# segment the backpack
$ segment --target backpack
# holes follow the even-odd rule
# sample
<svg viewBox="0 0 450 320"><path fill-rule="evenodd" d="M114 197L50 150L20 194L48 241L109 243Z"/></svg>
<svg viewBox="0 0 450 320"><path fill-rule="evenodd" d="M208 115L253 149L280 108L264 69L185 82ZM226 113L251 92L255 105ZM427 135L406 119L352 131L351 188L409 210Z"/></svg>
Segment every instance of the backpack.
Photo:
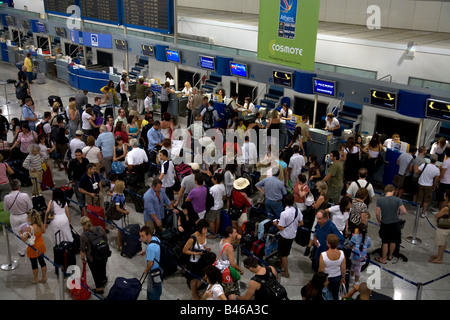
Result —
<svg viewBox="0 0 450 320"><path fill-rule="evenodd" d="M27 89L25 85L24 86L22 82L18 82L20 83L16 86L16 98L19 100L24 100L27 96Z"/></svg>
<svg viewBox="0 0 450 320"><path fill-rule="evenodd" d="M36 133L39 135L46 132L44 130L44 125L48 123L47 121L43 121L39 123L36 127Z"/></svg>
<svg viewBox="0 0 450 320"><path fill-rule="evenodd" d="M214 123L214 119L213 115L214 109L212 110L209 109L209 107L207 107L202 120L204 124L207 124L212 126Z"/></svg>
<svg viewBox="0 0 450 320"><path fill-rule="evenodd" d="M263 279L262 276L256 275L251 279L261 284L261 288L258 290L263 290L265 296L267 300L272 300L276 301L289 300L287 296L286 290L274 276L270 267L266 267L266 274L269 274L269 279L267 280Z"/></svg>
<svg viewBox="0 0 450 320"><path fill-rule="evenodd" d="M99 230L100 227L97 226L94 232L86 232L86 233L88 237L91 249L93 260L100 260L105 259L111 256L111 251L108 242L103 239L102 235Z"/></svg>
<svg viewBox="0 0 450 320"><path fill-rule="evenodd" d="M368 195L364 201L364 202L367 206L368 207L371 202L369 195ZM361 188L361 186L358 181L359 180L355 180L356 184L357 184L358 188ZM366 182L366 186L365 184L364 188L367 189L370 183L367 181Z"/></svg>
<svg viewBox="0 0 450 320"><path fill-rule="evenodd" d="M230 102L225 108L225 117L227 120L230 119L234 118L237 114L234 110L232 106L232 102Z"/></svg>
<svg viewBox="0 0 450 320"><path fill-rule="evenodd" d="M157 240L153 240L149 242L151 243L149 244L154 243L159 245L160 247L160 259L159 261L155 259L155 260L163 271L163 274L165 277L170 275L174 273L178 270L177 265L174 260L169 244L164 240L160 240L160 242L156 241Z"/></svg>

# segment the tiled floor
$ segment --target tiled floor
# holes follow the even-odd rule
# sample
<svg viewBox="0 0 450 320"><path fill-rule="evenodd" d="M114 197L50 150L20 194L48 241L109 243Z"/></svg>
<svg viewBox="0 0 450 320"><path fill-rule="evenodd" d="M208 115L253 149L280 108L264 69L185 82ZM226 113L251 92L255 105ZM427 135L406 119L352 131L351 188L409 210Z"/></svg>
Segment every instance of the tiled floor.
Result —
<svg viewBox="0 0 450 320"><path fill-rule="evenodd" d="M417 235L423 242L417 246L404 240L413 234L415 215L415 208L406 203L408 213L405 218L407 222L403 232L401 253L408 258L407 262L395 259L382 267L371 266L362 274L362 281L375 279L376 290L392 297L397 300L411 300L416 298L418 282L424 284L421 297L422 300L447 300L450 296L450 276L435 282L426 283L449 273L450 269L448 253L445 254L444 263L440 265L428 263L429 256L436 253L437 249L433 241L434 227L433 215L429 213L427 219L419 219ZM60 286L52 265L47 260L49 280L44 284L32 284L31 266L28 258L18 256L13 236L9 233L10 247L13 260L17 260L21 265L13 271L0 271L0 300L61 300ZM290 278L281 278L281 283L286 287L291 300L301 300L300 290L313 276L309 258L303 256L304 248L294 243L289 261ZM144 258L136 256L131 259L120 256L116 248L117 230L112 230L108 237L113 252L107 266L109 281L105 289L106 295L117 276L129 278L140 277L145 266ZM41 115L50 108L47 101L49 95L60 95L64 104L68 104L68 98L76 93L67 83L48 77L45 84L33 84L31 88L33 97L36 102L37 113ZM187 300L192 298L180 271L164 280L162 300ZM9 119L20 114L20 109L16 101L4 106L5 98L3 88L0 89L0 97L3 113ZM373 242L372 250L380 247L378 228L375 224L375 205L370 205L371 221L369 228L369 234ZM0 62L1 79L16 78L17 68L9 64ZM127 203L131 211L130 222L143 225L143 214L135 212L133 203ZM2 233L0 243L0 264L8 263L5 238ZM76 230L81 231L79 220L81 214L73 203L70 211L73 217L72 221ZM47 248L46 254L49 259L53 259L52 249L53 245L51 232L47 232L44 237ZM55 171L55 185L59 186L67 182L64 172ZM15 101L12 85L7 85L8 100ZM208 244L218 254L218 240L208 240ZM247 284L252 275L247 270L242 279L242 284ZM88 284L93 287L93 281L89 269L87 273ZM65 299L71 300L67 287L64 292ZM43 191L45 198L50 199L51 191ZM147 297L144 289L139 298L141 300ZM91 102L96 95L88 94ZM31 188L22 188L26 192L31 193ZM92 296L92 301L104 298ZM81 265L79 255L76 262ZM431 212L436 209L430 208Z"/></svg>

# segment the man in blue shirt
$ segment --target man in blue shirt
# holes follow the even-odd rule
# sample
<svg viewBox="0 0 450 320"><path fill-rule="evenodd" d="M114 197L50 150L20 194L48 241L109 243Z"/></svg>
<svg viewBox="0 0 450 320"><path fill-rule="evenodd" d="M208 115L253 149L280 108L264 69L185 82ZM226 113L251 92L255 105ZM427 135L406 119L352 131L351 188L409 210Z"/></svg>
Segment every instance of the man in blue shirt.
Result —
<svg viewBox="0 0 450 320"><path fill-rule="evenodd" d="M335 234L339 239L339 243L341 246L344 245L345 239L332 221L328 219L326 212L324 210L319 210L316 215L317 223L315 229L314 240L314 244L316 247L314 256L313 267L314 269L319 266L319 261L321 253L328 250L327 241L327 236L330 234Z"/></svg>
<svg viewBox="0 0 450 320"><path fill-rule="evenodd" d="M279 171L278 167L272 168L272 176L265 178L257 183L255 186L265 197L265 204L267 213L273 215L278 220L283 209L282 199L287 193L284 183L278 177Z"/></svg>
<svg viewBox="0 0 450 320"><path fill-rule="evenodd" d="M159 263L161 257L160 240L156 237L152 235L151 229L147 226L143 226L140 230L140 239L143 243L147 244L146 255L146 267L144 270L144 274L147 274L148 278L147 289L147 300L160 300L162 292L162 274ZM143 251L138 254L143 256L144 252Z"/></svg>
<svg viewBox="0 0 450 320"><path fill-rule="evenodd" d="M164 137L160 129L160 122L156 119L153 126L147 133L148 142L149 164L149 177L155 174L158 174L158 168L152 164L156 164L156 159L158 152L161 148Z"/></svg>
<svg viewBox="0 0 450 320"><path fill-rule="evenodd" d="M100 125L100 134L97 138L95 145L101 149L102 153L102 159L103 157L102 163L105 170L105 174L109 174L112 169L113 155L115 144L115 139L113 133L108 131L105 125Z"/></svg>
<svg viewBox="0 0 450 320"><path fill-rule="evenodd" d="M152 183L152 187L145 193L143 197L144 201L144 224L150 228L152 234L161 234L162 230L162 221L164 217L164 206L167 206L176 213L178 213L178 210L174 209L162 186L162 181L158 179L154 179Z"/></svg>
<svg viewBox="0 0 450 320"><path fill-rule="evenodd" d="M32 107L33 101L31 98L26 98L22 110L22 116L24 120L28 121L28 124L30 131L35 131L36 127L36 122L38 118Z"/></svg>

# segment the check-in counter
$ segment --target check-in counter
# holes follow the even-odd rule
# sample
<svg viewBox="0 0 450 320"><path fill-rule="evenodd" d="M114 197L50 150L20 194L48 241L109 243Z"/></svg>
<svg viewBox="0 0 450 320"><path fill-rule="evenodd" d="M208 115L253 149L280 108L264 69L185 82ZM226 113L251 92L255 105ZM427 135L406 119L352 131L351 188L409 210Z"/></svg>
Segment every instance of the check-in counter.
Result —
<svg viewBox="0 0 450 320"><path fill-rule="evenodd" d="M85 68L80 68L76 65L71 65L73 66L69 66L69 81L70 85L80 90L86 89L90 92L95 93L101 93L101 88L108 84L110 74L106 73L94 71L83 69Z"/></svg>
<svg viewBox="0 0 450 320"><path fill-rule="evenodd" d="M69 63L64 59L57 59L56 62L56 68L57 78L66 81L70 82L69 72L69 68L68 70Z"/></svg>
<svg viewBox="0 0 450 320"><path fill-rule="evenodd" d="M11 45L7 45L8 58L9 62L13 64L14 66L18 61L16 59L15 52L15 48L18 48L15 46Z"/></svg>
<svg viewBox="0 0 450 320"><path fill-rule="evenodd" d="M9 62L8 50L6 42L0 42L1 58L1 60L5 62Z"/></svg>

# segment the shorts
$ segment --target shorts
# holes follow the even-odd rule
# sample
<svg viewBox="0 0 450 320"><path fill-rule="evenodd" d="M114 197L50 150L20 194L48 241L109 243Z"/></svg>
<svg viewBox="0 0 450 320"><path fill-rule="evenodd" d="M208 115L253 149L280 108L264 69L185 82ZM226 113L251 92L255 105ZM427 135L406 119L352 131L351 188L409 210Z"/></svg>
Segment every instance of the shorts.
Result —
<svg viewBox="0 0 450 320"><path fill-rule="evenodd" d="M419 203L423 203L421 202L427 203L431 202L432 198L433 190L432 191L433 187L431 186L423 186L419 184L418 187L417 197L416 202Z"/></svg>
<svg viewBox="0 0 450 320"><path fill-rule="evenodd" d="M247 215L247 214L245 211L244 214L243 212L237 221L238 226L241 227L242 227L243 224L248 220Z"/></svg>
<svg viewBox="0 0 450 320"><path fill-rule="evenodd" d="M380 229L379 231L379 235L382 241L382 244L395 243L399 244L400 242L401 244L401 231L399 223L385 224L381 223Z"/></svg>
<svg viewBox="0 0 450 320"><path fill-rule="evenodd" d="M436 228L435 238L434 238L436 245L441 246L446 245L448 241L450 234L450 229L444 229Z"/></svg>
<svg viewBox="0 0 450 320"><path fill-rule="evenodd" d="M205 217L205 218L209 223L213 223L220 220L221 210L223 209L220 209L216 210L212 210L208 211Z"/></svg>
<svg viewBox="0 0 450 320"><path fill-rule="evenodd" d="M362 266L364 265L365 261L353 260L351 260L351 271L355 272L355 276L359 277L361 273Z"/></svg>
<svg viewBox="0 0 450 320"><path fill-rule="evenodd" d="M444 201L444 195L447 189L450 189L450 184L448 184L440 183L438 188L437 189L436 193L437 201L440 202Z"/></svg>
<svg viewBox="0 0 450 320"><path fill-rule="evenodd" d="M56 148L55 148L57 155L58 158L63 159L68 149L68 145L65 143L56 143Z"/></svg>
<svg viewBox="0 0 450 320"><path fill-rule="evenodd" d="M293 243L294 239L286 239L281 236L279 236L278 239L278 255L281 257L286 257L290 255L291 248Z"/></svg>

